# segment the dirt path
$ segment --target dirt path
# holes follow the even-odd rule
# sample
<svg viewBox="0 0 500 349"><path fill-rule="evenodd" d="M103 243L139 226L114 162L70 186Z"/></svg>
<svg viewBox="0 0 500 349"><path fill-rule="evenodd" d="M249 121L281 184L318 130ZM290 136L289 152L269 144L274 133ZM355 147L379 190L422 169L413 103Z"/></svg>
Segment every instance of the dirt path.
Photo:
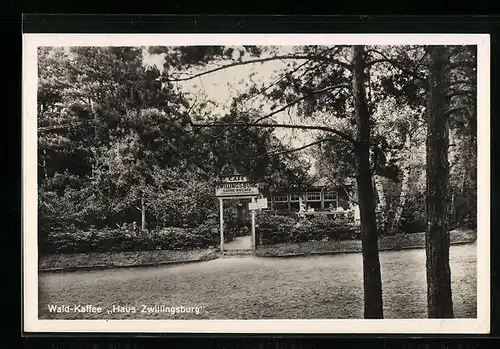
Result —
<svg viewBox="0 0 500 349"><path fill-rule="evenodd" d="M306 319L323 318L362 318L363 311L362 270L362 256L358 254L285 259L250 257L218 259L206 262L186 265L43 274L39 274L39 310L41 319L139 319L237 319L302 318ZM380 253L383 284L385 318L426 318L425 249L385 252ZM476 317L476 262L477 244L451 246L450 257L455 314L459 318ZM136 307L137 313L121 312L111 314L69 313L50 313L47 307L51 305L91 304L108 310L114 306ZM170 307L199 307L199 314L138 313L142 305L152 306L159 305Z"/></svg>
<svg viewBox="0 0 500 349"><path fill-rule="evenodd" d="M252 237L250 235L246 236L237 237L232 241L224 244L224 249L226 250L230 250L251 249L252 247Z"/></svg>

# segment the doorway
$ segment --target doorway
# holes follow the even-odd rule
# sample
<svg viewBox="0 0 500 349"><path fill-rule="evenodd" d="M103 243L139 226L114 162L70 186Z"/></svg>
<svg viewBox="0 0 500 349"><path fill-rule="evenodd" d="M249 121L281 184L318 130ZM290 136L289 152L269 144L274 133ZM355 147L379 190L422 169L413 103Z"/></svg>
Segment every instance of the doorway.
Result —
<svg viewBox="0 0 500 349"><path fill-rule="evenodd" d="M254 196L241 197L219 198L220 206L220 221L221 243L220 250L223 254L226 252L253 252L255 247L254 238L255 211L249 211L248 204L257 198ZM227 241L226 237L231 239Z"/></svg>

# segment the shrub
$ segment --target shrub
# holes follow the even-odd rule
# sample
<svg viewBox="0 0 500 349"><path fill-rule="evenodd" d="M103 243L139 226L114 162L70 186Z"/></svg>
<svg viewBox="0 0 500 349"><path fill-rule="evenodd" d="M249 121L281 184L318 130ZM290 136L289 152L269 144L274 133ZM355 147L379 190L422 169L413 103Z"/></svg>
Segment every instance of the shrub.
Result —
<svg viewBox="0 0 500 349"><path fill-rule="evenodd" d="M425 231L427 227L426 210L425 193L419 192L411 196L407 197L406 203L401 216L400 221L399 231L406 233L416 233Z"/></svg>
<svg viewBox="0 0 500 349"><path fill-rule="evenodd" d="M266 214L259 215L258 220L258 231L261 236L262 244L267 245L281 243L296 243L312 241L341 240L350 240L359 238L359 231L354 226L352 219L348 217L339 217L335 218L327 216L317 216L313 218L297 220L288 216Z"/></svg>
<svg viewBox="0 0 500 349"><path fill-rule="evenodd" d="M321 240L323 236L322 236L324 232L315 225L312 220L306 219L301 219L294 225L291 231L291 242L300 243L300 242L317 241Z"/></svg>
<svg viewBox="0 0 500 349"><path fill-rule="evenodd" d="M75 249L74 234L67 233L56 231L47 234L39 243L39 248L41 253L72 253Z"/></svg>
<svg viewBox="0 0 500 349"><path fill-rule="evenodd" d="M477 194L475 188L467 188L467 189L456 194L454 200L452 208L451 213L450 221L451 225L457 228L477 228Z"/></svg>
<svg viewBox="0 0 500 349"><path fill-rule="evenodd" d="M282 215L276 215L265 212L261 212L256 219L257 228L259 232L260 237L262 244L267 245L287 242L291 241L292 230L296 224L296 220L294 218Z"/></svg>
<svg viewBox="0 0 500 349"><path fill-rule="evenodd" d="M218 223L211 221L207 221L197 227L192 229L193 234L194 234L204 247L218 247L220 240L220 234L219 230ZM225 236L225 241L229 238Z"/></svg>
<svg viewBox="0 0 500 349"><path fill-rule="evenodd" d="M64 254L77 253L104 252L133 251L144 251L160 249L173 250L184 250L215 247L219 242L219 232L212 222L209 221L195 228L174 228L172 227L157 229L146 235L139 235L136 227L131 224L112 229L112 228L79 230L68 232L57 230L51 232L40 242L39 249L41 254L51 254L60 253ZM233 237L229 236L225 239L230 239Z"/></svg>
<svg viewBox="0 0 500 349"><path fill-rule="evenodd" d="M169 250L176 250L193 249L203 247L202 239L199 239L192 229L188 229L180 228L168 227L170 228L163 228L156 232L155 237L156 247L160 249Z"/></svg>
<svg viewBox="0 0 500 349"><path fill-rule="evenodd" d="M229 235L233 237L246 236L251 234L251 222L247 221L243 222L236 221L228 222L226 231Z"/></svg>
<svg viewBox="0 0 500 349"><path fill-rule="evenodd" d="M150 210L155 220L162 226L188 227L193 228L204 222L208 216L218 212L216 202L213 195L212 188L208 183L193 181L188 187L181 187L167 195L158 195L149 205Z"/></svg>
<svg viewBox="0 0 500 349"><path fill-rule="evenodd" d="M344 217L342 216L334 217L336 218L325 216L315 216L311 221L316 231L314 235L316 240L350 240L354 239L359 238L359 232L355 227L353 223L353 218L349 216Z"/></svg>
<svg viewBox="0 0 500 349"><path fill-rule="evenodd" d="M322 240L329 237L331 235L333 235L332 232L334 228L334 219L325 215L326 216L317 216L313 217L310 221L315 231L315 235L317 235L314 240Z"/></svg>

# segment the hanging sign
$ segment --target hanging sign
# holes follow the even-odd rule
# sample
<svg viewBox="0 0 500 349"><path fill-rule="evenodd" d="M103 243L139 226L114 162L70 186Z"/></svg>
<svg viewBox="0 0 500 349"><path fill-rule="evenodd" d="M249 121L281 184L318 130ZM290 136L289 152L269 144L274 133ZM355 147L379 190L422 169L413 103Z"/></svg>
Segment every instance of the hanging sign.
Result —
<svg viewBox="0 0 500 349"><path fill-rule="evenodd" d="M260 198L253 202L249 203L249 210L254 210L267 209L268 207L267 202L267 198Z"/></svg>
<svg viewBox="0 0 500 349"><path fill-rule="evenodd" d="M258 204L255 202L250 202L248 205L248 209L251 211L258 210L259 208Z"/></svg>
<svg viewBox="0 0 500 349"><path fill-rule="evenodd" d="M260 198L256 200L256 202L259 208L262 209L267 209L268 207L268 202L267 198Z"/></svg>
<svg viewBox="0 0 500 349"><path fill-rule="evenodd" d="M228 176L223 178L221 182L217 184L216 189L216 197L232 197L251 196L255 196L259 195L259 190L258 183L254 183L249 181L247 177L243 176L236 175L234 176Z"/></svg>

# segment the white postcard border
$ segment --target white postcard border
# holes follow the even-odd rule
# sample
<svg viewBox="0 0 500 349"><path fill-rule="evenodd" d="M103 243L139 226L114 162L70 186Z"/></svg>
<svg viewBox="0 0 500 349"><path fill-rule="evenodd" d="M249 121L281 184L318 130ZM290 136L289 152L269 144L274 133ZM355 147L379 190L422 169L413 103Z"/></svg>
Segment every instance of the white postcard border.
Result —
<svg viewBox="0 0 500 349"><path fill-rule="evenodd" d="M128 333L132 332L155 333L183 332L196 333L406 333L413 334L436 333L457 333L466 334L489 333L490 327L490 150L490 39L489 34L274 34L23 34L23 77L22 154L23 256L22 260L23 266L24 332L111 332ZM333 320L122 320L38 320L38 259L37 234L37 46L125 46L244 45L337 45L345 44L384 45L444 45L478 45L478 192L477 315L476 319L435 319Z"/></svg>

